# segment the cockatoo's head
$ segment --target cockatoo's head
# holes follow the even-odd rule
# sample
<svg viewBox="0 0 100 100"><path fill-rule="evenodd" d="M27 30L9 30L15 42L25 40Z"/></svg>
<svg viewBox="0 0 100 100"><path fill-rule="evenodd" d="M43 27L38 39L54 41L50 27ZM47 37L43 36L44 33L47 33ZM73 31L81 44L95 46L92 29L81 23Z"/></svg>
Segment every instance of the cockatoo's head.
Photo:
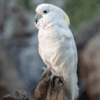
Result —
<svg viewBox="0 0 100 100"><path fill-rule="evenodd" d="M37 6L36 11L35 21L35 25L39 30L40 27L44 27L51 23L53 24L57 23L55 24L60 24L66 21L67 25L69 26L70 25L70 21L68 16L67 15L63 10L58 7L51 4L39 4L41 5Z"/></svg>

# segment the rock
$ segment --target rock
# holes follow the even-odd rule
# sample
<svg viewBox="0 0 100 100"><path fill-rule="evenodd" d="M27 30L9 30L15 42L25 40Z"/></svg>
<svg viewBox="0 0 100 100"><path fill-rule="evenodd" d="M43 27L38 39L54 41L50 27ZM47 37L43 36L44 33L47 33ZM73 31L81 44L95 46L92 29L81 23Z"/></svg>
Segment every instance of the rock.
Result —
<svg viewBox="0 0 100 100"><path fill-rule="evenodd" d="M49 73L50 75L50 70L48 70L46 74L39 83L36 89L35 88L35 92L34 96L35 94L35 99L38 100L70 100L69 92L68 89L65 88L65 84L66 86L64 79L62 77L58 77L58 76L53 78L53 81L51 81L50 77Z"/></svg>
<svg viewBox="0 0 100 100"><path fill-rule="evenodd" d="M96 35L93 39L91 39L85 48L82 54L81 55L79 67L81 76L83 80L85 85L86 85L87 92L89 96L91 99L92 100L100 100L100 34Z"/></svg>
<svg viewBox="0 0 100 100"><path fill-rule="evenodd" d="M3 95L4 97L7 93L7 89L0 84L0 100L1 100L2 97L3 99Z"/></svg>
<svg viewBox="0 0 100 100"><path fill-rule="evenodd" d="M19 90L15 91L11 94L9 94L3 97L2 100L29 100L28 97L28 96L25 90L21 89L23 90Z"/></svg>

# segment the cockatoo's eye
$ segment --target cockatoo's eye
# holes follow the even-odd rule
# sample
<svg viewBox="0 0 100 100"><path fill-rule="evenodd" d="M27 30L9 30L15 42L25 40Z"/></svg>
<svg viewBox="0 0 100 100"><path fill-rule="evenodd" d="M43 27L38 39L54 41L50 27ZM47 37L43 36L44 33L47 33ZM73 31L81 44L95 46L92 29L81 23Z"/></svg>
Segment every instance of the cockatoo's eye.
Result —
<svg viewBox="0 0 100 100"><path fill-rule="evenodd" d="M49 10L43 10L43 14L45 14L49 13Z"/></svg>
<svg viewBox="0 0 100 100"><path fill-rule="evenodd" d="M45 11L44 9L43 13L47 13L46 9Z"/></svg>

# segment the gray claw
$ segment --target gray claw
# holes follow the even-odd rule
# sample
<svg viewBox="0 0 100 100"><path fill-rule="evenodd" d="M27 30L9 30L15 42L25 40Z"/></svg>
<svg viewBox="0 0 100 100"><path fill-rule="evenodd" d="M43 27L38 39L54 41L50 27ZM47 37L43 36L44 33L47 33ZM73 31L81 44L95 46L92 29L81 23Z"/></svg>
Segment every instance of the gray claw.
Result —
<svg viewBox="0 0 100 100"><path fill-rule="evenodd" d="M50 76L51 85L52 89L54 87L55 83L54 84L55 80L54 82L55 78L59 77L53 74Z"/></svg>
<svg viewBox="0 0 100 100"><path fill-rule="evenodd" d="M59 78L59 86L60 84L61 86L63 82L60 78L61 77L53 74L52 74L50 78L51 83L51 87L54 88L55 83L55 79L58 78Z"/></svg>

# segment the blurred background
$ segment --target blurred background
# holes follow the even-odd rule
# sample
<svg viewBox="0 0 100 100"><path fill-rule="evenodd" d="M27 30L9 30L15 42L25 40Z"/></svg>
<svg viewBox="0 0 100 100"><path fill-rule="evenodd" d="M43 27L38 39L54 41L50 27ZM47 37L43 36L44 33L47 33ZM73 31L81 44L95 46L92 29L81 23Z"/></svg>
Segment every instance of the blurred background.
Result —
<svg viewBox="0 0 100 100"><path fill-rule="evenodd" d="M79 99L98 100L100 100L100 0L0 0L0 99L5 95L14 91L18 89L26 89L31 98L34 98L34 91L39 82L41 75L40 71L42 67L46 67L46 66L41 59L38 53L38 31L35 27L34 25L35 9L39 4L44 3L50 3L55 5L61 8L66 12L70 19L71 23L70 28L74 35L77 48L78 52L79 61L78 62L78 71L77 71L79 79L78 86L79 84L80 92Z"/></svg>

